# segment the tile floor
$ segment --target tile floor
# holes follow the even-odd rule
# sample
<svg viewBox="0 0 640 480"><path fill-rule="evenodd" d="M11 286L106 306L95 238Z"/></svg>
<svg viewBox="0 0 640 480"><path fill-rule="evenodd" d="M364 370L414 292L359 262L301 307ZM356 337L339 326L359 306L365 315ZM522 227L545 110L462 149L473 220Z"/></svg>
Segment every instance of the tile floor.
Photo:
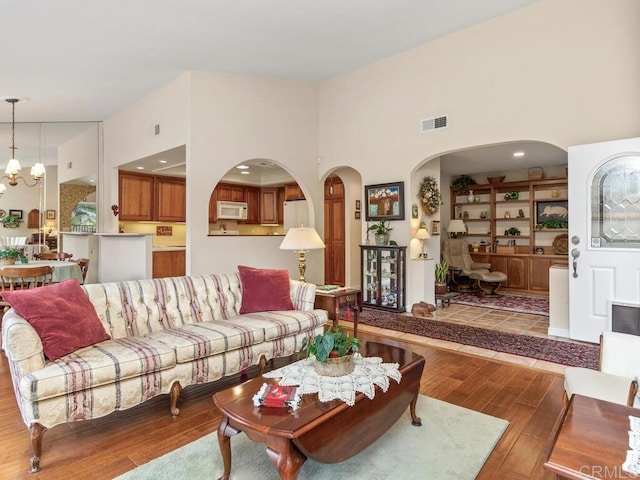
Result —
<svg viewBox="0 0 640 480"><path fill-rule="evenodd" d="M513 333L544 337L565 341L571 341L565 338L547 335L548 323L548 317L536 315L495 310L487 308L452 304L445 308L439 307L434 313L434 319L449 322L462 324ZM551 362L525 357L495 351L417 335L379 328L360 324L358 330L364 332L384 334L409 343L424 345L436 348L456 351L462 353L490 358L499 361L520 365L562 375L566 366Z"/></svg>

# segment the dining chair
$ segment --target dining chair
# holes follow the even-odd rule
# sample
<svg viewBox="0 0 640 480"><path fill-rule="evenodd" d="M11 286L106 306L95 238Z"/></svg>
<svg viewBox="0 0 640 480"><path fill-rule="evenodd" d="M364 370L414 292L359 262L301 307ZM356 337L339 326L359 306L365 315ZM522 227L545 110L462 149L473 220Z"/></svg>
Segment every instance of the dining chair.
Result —
<svg viewBox="0 0 640 480"><path fill-rule="evenodd" d="M10 306L10 304L2 299L2 292L9 290L28 289L51 284L53 276L53 267L49 266L40 266L36 267L7 267L0 269L0 302L1 314L3 315Z"/></svg>
<svg viewBox="0 0 640 480"><path fill-rule="evenodd" d="M78 264L80 268L82 273L83 283L85 283L88 270L89 260L88 258L81 258L76 261Z"/></svg>
<svg viewBox="0 0 640 480"><path fill-rule="evenodd" d="M38 260L47 260L62 261L66 261L70 260L73 256L73 254L62 252L46 252L44 253L34 253L34 257Z"/></svg>

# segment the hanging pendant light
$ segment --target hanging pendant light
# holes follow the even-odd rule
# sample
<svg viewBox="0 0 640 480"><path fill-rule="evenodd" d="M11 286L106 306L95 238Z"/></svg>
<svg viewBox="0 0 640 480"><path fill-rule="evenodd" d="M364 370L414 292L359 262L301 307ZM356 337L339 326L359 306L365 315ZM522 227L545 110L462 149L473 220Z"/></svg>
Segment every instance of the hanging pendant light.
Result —
<svg viewBox="0 0 640 480"><path fill-rule="evenodd" d="M10 148L12 152L11 157L8 162L5 171L5 175L0 180L7 179L10 186L16 186L18 183L18 179L22 180L25 185L29 187L33 187L37 186L40 180L45 175L45 166L41 163L36 163L31 169L30 174L34 181L34 183L28 183L27 179L19 175L21 168L19 161L16 158L15 152L17 148L15 145L15 105L21 100L17 98L7 98L6 101L12 104L12 142ZM0 195L6 191L6 186L0 182Z"/></svg>

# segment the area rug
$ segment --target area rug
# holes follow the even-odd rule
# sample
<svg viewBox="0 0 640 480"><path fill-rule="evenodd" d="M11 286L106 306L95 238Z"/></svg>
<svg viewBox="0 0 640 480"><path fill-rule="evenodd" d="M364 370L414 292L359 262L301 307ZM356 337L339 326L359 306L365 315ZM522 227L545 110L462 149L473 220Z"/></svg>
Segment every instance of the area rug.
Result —
<svg viewBox="0 0 640 480"><path fill-rule="evenodd" d="M539 297L508 294L504 294L500 297L495 298L487 297L480 297L471 293L460 293L450 299L451 303L466 305L471 306L486 307L494 309L514 312L534 314L544 316L549 316L549 302L548 297Z"/></svg>
<svg viewBox="0 0 640 480"><path fill-rule="evenodd" d="M335 464L323 464L307 459L299 474L298 479L328 480L345 479L385 480L390 478L413 479L463 480L475 478L508 425L507 421L421 395L417 405L417 414L422 420L422 427L412 426L408 412L389 430L371 446L359 454L343 462ZM215 432L124 474L117 480L136 480L215 479L223 474L223 466ZM254 443L241 433L231 438L232 456L231 478L237 480L278 479L277 470L267 457L264 445Z"/></svg>
<svg viewBox="0 0 640 480"><path fill-rule="evenodd" d="M364 308L359 317L359 323L463 344L502 352L544 360L568 366L575 366L589 368L597 370L599 361L599 349L597 345L588 345L525 335L521 335L418 317L403 315L368 308Z"/></svg>

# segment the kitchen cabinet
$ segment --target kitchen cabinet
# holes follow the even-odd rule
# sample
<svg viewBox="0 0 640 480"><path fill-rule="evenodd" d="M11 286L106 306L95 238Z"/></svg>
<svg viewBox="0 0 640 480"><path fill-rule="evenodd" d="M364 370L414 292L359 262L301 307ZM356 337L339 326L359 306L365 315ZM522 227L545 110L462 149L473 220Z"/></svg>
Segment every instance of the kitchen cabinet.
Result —
<svg viewBox="0 0 640 480"><path fill-rule="evenodd" d="M273 225L278 224L278 188L262 188L260 192L261 196L260 209L260 223L265 224L271 224Z"/></svg>
<svg viewBox="0 0 640 480"><path fill-rule="evenodd" d="M153 259L152 273L153 278L159 278L179 276L184 276L186 271L186 257L185 250L179 250L175 251L172 250L168 251L155 251L152 253Z"/></svg>
<svg viewBox="0 0 640 480"><path fill-rule="evenodd" d="M285 192L285 201L294 200L304 200L305 198L301 188L297 183L291 184L284 184Z"/></svg>
<svg viewBox="0 0 640 480"><path fill-rule="evenodd" d="M157 176L155 179L156 184L157 208L156 220L163 222L184 222L186 219L186 184L184 178Z"/></svg>
<svg viewBox="0 0 640 480"><path fill-rule="evenodd" d="M277 196L278 222L279 226L284 224L284 213L285 191L285 187L278 187L277 192Z"/></svg>
<svg viewBox="0 0 640 480"><path fill-rule="evenodd" d="M237 185L229 184L218 184L216 188L217 192L217 200L224 201L245 202L245 187Z"/></svg>
<svg viewBox="0 0 640 480"><path fill-rule="evenodd" d="M155 185L153 176L149 175L121 171L119 174L119 219L123 221L152 221L154 218L154 189Z"/></svg>
<svg viewBox="0 0 640 480"><path fill-rule="evenodd" d="M257 187L246 187L245 197L247 205L247 218L245 222L247 224L261 224L261 189Z"/></svg>
<svg viewBox="0 0 640 480"><path fill-rule="evenodd" d="M406 300L406 279L405 275L406 265L406 246L379 246L361 245L361 266L362 276L361 281L363 296L363 305L373 308L398 312L404 312Z"/></svg>
<svg viewBox="0 0 640 480"><path fill-rule="evenodd" d="M149 221L182 222L186 221L186 186L184 178L159 176L120 171L119 176L119 204L120 210L119 219L123 221Z"/></svg>

